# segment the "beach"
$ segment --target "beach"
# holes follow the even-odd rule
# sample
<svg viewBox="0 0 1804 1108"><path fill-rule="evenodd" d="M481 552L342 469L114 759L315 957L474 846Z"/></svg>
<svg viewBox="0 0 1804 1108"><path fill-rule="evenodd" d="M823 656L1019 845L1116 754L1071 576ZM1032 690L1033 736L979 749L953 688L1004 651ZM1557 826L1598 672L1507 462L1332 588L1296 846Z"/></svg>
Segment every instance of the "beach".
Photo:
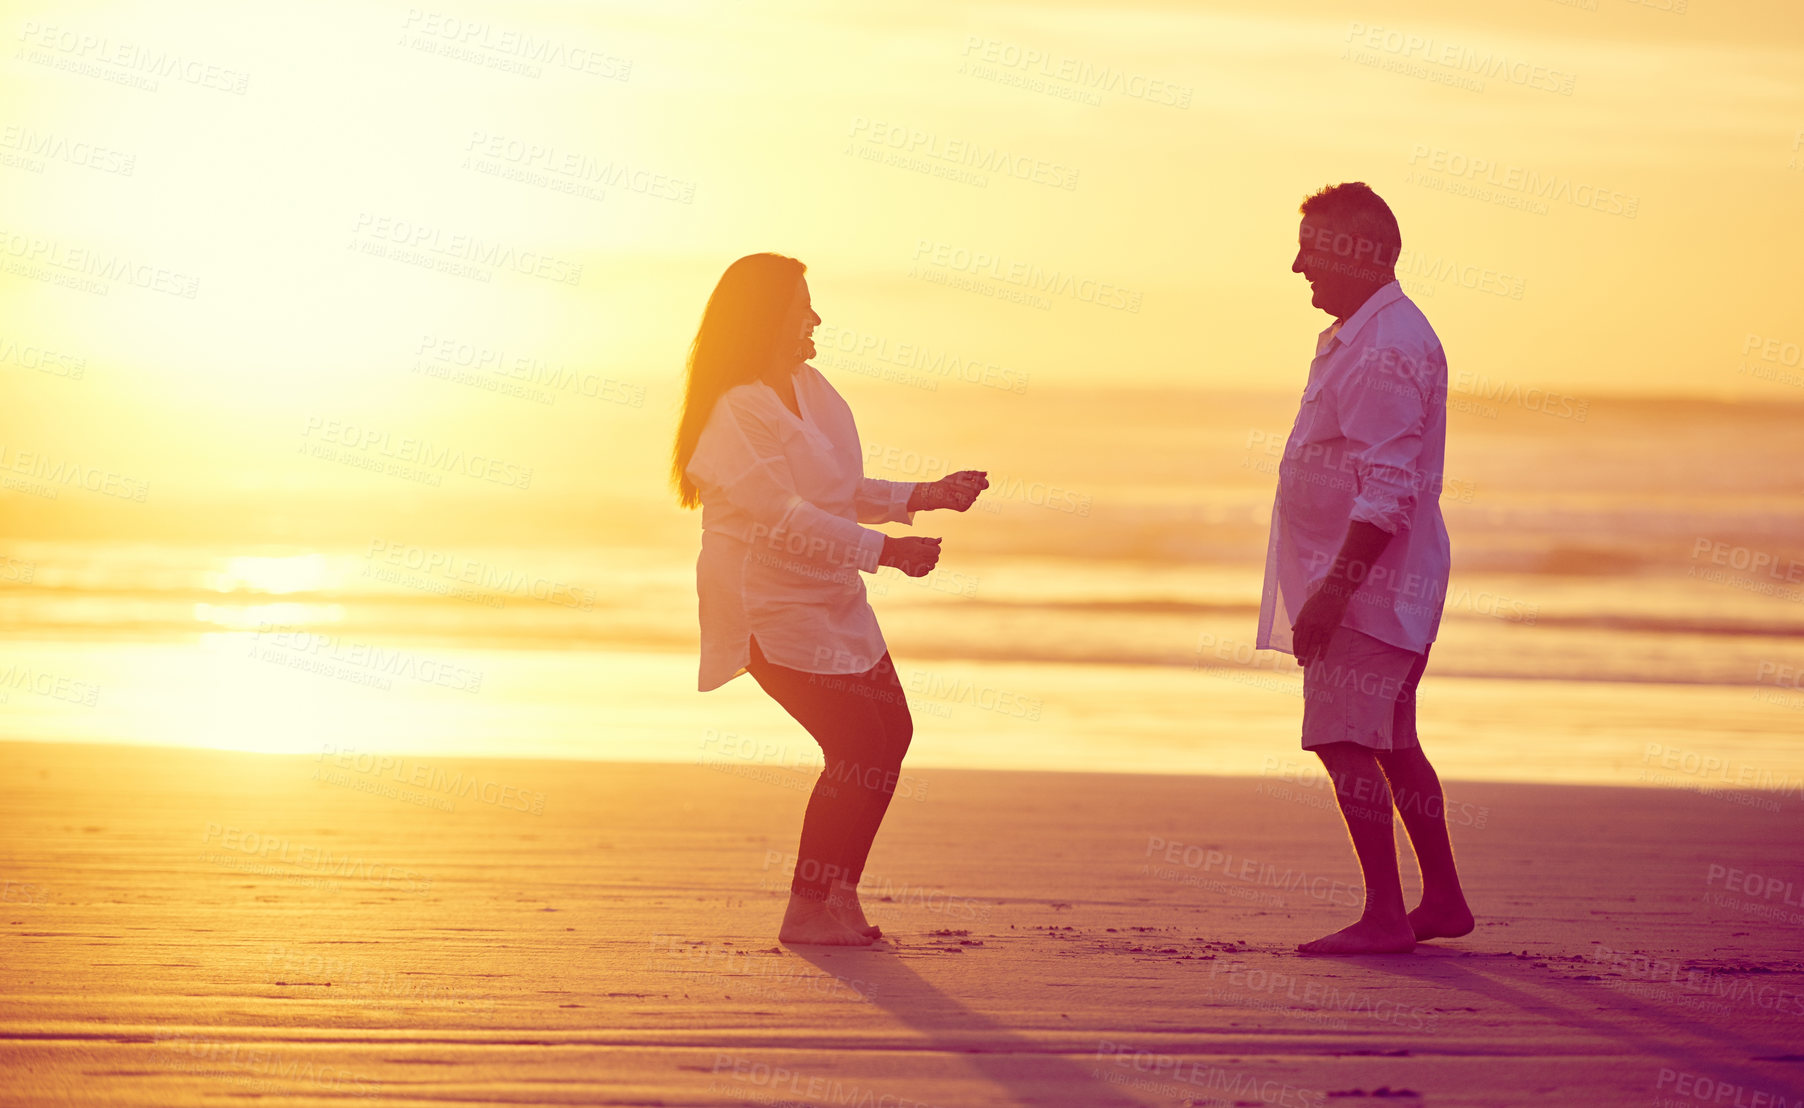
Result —
<svg viewBox="0 0 1804 1108"><path fill-rule="evenodd" d="M4 1104L435 1103L672 1105L1795 1104L1804 1092L1803 828L1794 795L1449 781L1447 816L1478 926L1474 934L1375 959L1300 958L1293 946L1346 923L1359 903L1358 875L1340 820L1314 777L1288 770L1244 777L922 769L905 775L864 877L863 900L886 937L871 949L785 948L775 942L810 772L754 759L699 765L389 756L326 746L312 756L12 741L4 845Z"/></svg>
<svg viewBox="0 0 1804 1108"><path fill-rule="evenodd" d="M848 1108L1406 1108L1481 1105L1804 1108L1804 323L1797 312L1804 138L1804 8L1779 3L1213 4L311 4L302 10L101 1L14 16L0 152L0 766L0 1108L568 1105ZM1348 576L1348 622L1429 656L1413 705L1477 928L1396 956L1307 958L1296 948L1355 922L1365 880L1319 758L1300 747L1304 670L1260 632L1297 625L1297 562ZM713 646L755 636L785 659L889 658L914 728L861 888L882 940L868 949L778 942L823 745L751 677L714 684ZM1362 853L1394 916L1382 830L1355 818ZM888 563L851 576L838 554L867 525ZM835 753L851 701L799 711ZM749 575L699 554L704 535L754 552ZM1397 826L1403 893L1413 906L1422 878ZM874 812L848 803L837 822L863 846ZM877 768L867 732L835 767ZM1439 845L1428 850L1432 889L1452 889Z"/></svg>

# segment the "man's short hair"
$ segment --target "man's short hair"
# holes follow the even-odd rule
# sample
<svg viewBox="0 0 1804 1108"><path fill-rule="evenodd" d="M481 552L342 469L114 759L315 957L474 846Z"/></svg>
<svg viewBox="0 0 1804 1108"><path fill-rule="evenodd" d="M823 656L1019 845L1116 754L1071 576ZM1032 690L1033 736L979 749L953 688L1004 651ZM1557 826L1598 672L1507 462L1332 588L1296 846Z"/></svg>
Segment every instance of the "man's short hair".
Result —
<svg viewBox="0 0 1804 1108"><path fill-rule="evenodd" d="M1355 181L1326 186L1304 199L1298 211L1305 216L1316 216L1334 229L1364 240L1372 245L1355 253L1356 260L1369 258L1382 269L1393 269L1401 252L1401 235L1398 223L1390 207L1366 183Z"/></svg>

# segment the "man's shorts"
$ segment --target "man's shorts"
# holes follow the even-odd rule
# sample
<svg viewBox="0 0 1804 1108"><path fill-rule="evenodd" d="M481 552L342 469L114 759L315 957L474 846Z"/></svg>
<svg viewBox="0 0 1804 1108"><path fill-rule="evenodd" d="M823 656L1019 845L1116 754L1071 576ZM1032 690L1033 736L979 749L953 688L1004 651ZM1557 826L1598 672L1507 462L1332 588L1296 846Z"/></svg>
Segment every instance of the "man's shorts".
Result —
<svg viewBox="0 0 1804 1108"><path fill-rule="evenodd" d="M1418 654L1386 643L1344 625L1334 631L1323 657L1305 666L1302 748L1311 749L1332 743L1350 742L1382 753L1420 746L1416 726L1416 689L1426 667L1427 651Z"/></svg>

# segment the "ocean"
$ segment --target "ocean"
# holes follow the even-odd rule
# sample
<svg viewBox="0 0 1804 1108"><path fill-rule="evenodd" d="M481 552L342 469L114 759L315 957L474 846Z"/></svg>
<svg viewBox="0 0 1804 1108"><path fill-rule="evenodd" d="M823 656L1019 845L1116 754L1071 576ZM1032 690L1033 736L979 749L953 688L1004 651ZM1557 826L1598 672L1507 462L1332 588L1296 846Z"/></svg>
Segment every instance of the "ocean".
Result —
<svg viewBox="0 0 1804 1108"><path fill-rule="evenodd" d="M421 500L418 484L312 465L313 485L177 486L167 510L96 522L64 496L3 492L8 532L0 551L0 738L112 742L381 757L508 757L716 763L735 772L797 774L820 762L812 742L745 677L709 695L696 692L694 565L699 517L677 510L662 484L669 396L641 410L613 413L598 462L543 468L530 497ZM1275 392L1211 395L1180 390L1002 389L939 380L906 389L842 366L838 376L864 431L867 475L907 480L988 467L993 488L971 513L918 515L915 532L945 536L941 569L918 581L887 569L866 581L917 717L910 765L1289 777L1314 774L1297 745L1301 673L1289 657L1252 649L1276 461L1296 400ZM1765 790L1761 803L1804 803L1804 534L1795 443L1799 408L1624 397L1551 400L1477 384L1453 394L1445 511L1454 551L1454 581L1419 701L1423 742L1446 778Z"/></svg>

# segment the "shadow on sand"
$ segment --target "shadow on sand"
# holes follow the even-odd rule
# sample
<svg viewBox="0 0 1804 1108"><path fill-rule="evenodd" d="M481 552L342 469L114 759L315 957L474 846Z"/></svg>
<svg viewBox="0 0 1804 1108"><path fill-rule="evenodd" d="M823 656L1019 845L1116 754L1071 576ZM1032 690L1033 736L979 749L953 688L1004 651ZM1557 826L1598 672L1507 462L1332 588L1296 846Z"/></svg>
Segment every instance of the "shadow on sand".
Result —
<svg viewBox="0 0 1804 1108"><path fill-rule="evenodd" d="M1430 985L1452 996L1465 992L1533 1013L1566 1028L1586 1031L1658 1060L1659 1065L1711 1078L1720 1084L1740 1085L1751 1094L1798 1088L1804 1081L1753 1068L1745 1063L1766 1058L1780 1064L1797 1057L1797 1024L1774 1024L1774 1041L1762 1042L1704 1019L1675 1013L1589 981L1553 978L1538 969L1531 978L1526 971L1533 965L1510 955L1496 955L1475 966L1476 957L1423 946L1414 955L1345 959L1365 969L1376 970ZM1649 1073L1650 1095L1656 1094L1657 1071Z"/></svg>
<svg viewBox="0 0 1804 1108"><path fill-rule="evenodd" d="M1170 1103L1137 1099L1128 1089L1107 1080L1095 1060L1079 1060L1080 1053L1097 1054L1095 1043L1071 1050L1049 1038L1035 1040L945 994L907 966L907 955L884 942L877 950L797 945L785 949L827 973L871 983L870 1000L924 1036L925 1041L914 1049L964 1057L976 1072L1018 1103L1070 1103L1103 1108L1145 1108L1150 1103ZM1122 1077L1134 1077L1131 1071L1122 1070Z"/></svg>

